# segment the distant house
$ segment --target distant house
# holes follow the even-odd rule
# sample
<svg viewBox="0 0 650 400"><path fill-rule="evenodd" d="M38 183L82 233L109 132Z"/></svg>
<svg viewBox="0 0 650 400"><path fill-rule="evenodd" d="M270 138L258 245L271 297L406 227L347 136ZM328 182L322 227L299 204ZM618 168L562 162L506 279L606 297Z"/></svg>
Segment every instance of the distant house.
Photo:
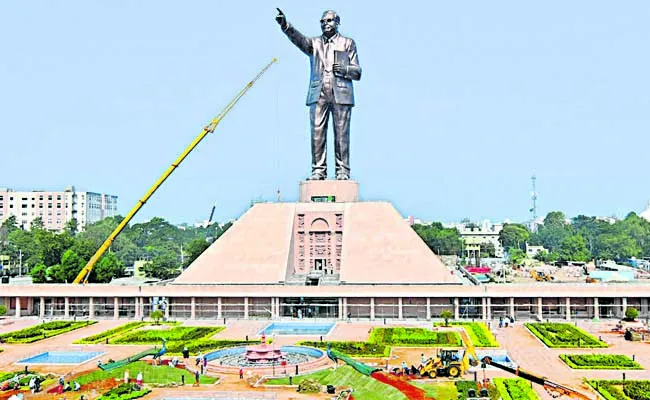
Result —
<svg viewBox="0 0 650 400"><path fill-rule="evenodd" d="M542 251L546 251L546 249L542 246L534 246L526 244L526 254L528 258L532 258Z"/></svg>

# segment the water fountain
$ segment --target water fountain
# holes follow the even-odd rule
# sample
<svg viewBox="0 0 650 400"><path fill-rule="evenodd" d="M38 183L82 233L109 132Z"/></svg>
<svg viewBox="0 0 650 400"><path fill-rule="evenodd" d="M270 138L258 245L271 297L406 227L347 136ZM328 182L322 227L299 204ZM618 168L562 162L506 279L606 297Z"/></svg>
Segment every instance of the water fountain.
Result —
<svg viewBox="0 0 650 400"><path fill-rule="evenodd" d="M275 348L275 345L269 346L266 342L266 336L262 334L260 345L248 346L246 348L244 357L247 362L254 363L260 363L264 364L280 362L282 360L286 358L286 353L282 353L281 348Z"/></svg>

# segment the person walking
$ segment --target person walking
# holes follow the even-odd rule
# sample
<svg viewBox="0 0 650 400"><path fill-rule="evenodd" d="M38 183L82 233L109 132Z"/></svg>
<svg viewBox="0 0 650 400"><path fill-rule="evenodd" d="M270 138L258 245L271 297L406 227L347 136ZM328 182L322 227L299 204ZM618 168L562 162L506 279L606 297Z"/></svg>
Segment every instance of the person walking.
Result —
<svg viewBox="0 0 650 400"><path fill-rule="evenodd" d="M189 359L189 351L186 346L185 346L182 352L183 357L185 365L186 363L187 365L187 359Z"/></svg>
<svg viewBox="0 0 650 400"><path fill-rule="evenodd" d="M199 386L199 382L200 376L198 368L195 372L195 382L193 386Z"/></svg>
<svg viewBox="0 0 650 400"><path fill-rule="evenodd" d="M239 373L240 379L243 379L243 375L244 373L243 368L240 368Z"/></svg>

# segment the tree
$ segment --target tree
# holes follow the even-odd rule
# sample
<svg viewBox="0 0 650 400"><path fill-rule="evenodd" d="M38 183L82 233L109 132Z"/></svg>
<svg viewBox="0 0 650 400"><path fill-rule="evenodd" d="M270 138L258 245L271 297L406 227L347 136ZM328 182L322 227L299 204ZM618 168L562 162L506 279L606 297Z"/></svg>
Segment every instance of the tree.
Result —
<svg viewBox="0 0 650 400"><path fill-rule="evenodd" d="M625 312L625 319L628 321L633 321L637 318L639 313L637 309L633 307L628 307Z"/></svg>
<svg viewBox="0 0 650 400"><path fill-rule="evenodd" d="M55 276L58 282L71 282L74 280L86 263L80 256L71 249L66 251L61 258L60 269L56 270L57 274Z"/></svg>
<svg viewBox="0 0 650 400"><path fill-rule="evenodd" d="M103 256L93 269L91 280L98 283L109 283L114 278L118 278L124 275L124 266L114 253L108 253Z"/></svg>
<svg viewBox="0 0 650 400"><path fill-rule="evenodd" d="M183 268L186 268L188 266L206 250L210 245L206 240L201 238L197 238L188 243L185 249L188 255L184 262Z"/></svg>
<svg viewBox="0 0 650 400"><path fill-rule="evenodd" d="M413 229L428 246L435 254L456 255L460 253L462 249L462 241L459 233L456 228L444 228L441 223L436 222L429 225L421 225L417 224L413 225Z"/></svg>
<svg viewBox="0 0 650 400"><path fill-rule="evenodd" d="M155 310L150 313L150 318L154 320L157 326L164 317L164 313L160 310Z"/></svg>
<svg viewBox="0 0 650 400"><path fill-rule="evenodd" d="M496 250L494 244L490 242L485 242L487 243L481 243L480 246L480 251L481 257L489 258L490 257L495 257L496 255Z"/></svg>
<svg viewBox="0 0 650 400"><path fill-rule="evenodd" d="M452 319L454 316L452 312L448 310L443 310L440 315L440 317L444 319L445 326L449 326L449 319Z"/></svg>
<svg viewBox="0 0 650 400"><path fill-rule="evenodd" d="M5 306L4 305L0 305L0 316L2 316L6 314L7 310Z"/></svg>
<svg viewBox="0 0 650 400"><path fill-rule="evenodd" d="M503 247L506 249L514 248L523 249L526 243L530 237L530 232L526 226L521 224L512 224L508 223L504 224L503 228L499 234L499 240Z"/></svg>
<svg viewBox="0 0 650 400"><path fill-rule="evenodd" d="M77 234L78 230L78 222L76 218L72 218L71 220L67 221L64 228L71 236L75 236Z"/></svg>
<svg viewBox="0 0 650 400"><path fill-rule="evenodd" d="M560 258L564 261L578 261L583 262L587 261L591 258L591 254L586 246L586 240L579 234L569 236L565 237L562 242L561 247L559 252Z"/></svg>
<svg viewBox="0 0 650 400"><path fill-rule="evenodd" d="M170 279L178 275L180 271L178 259L174 253L167 252L155 257L144 265L143 268L146 276L164 280Z"/></svg>
<svg viewBox="0 0 650 400"><path fill-rule="evenodd" d="M35 230L40 229L40 230L44 229L44 224L43 219L39 216L35 218L34 218L30 224L30 230Z"/></svg>
<svg viewBox="0 0 650 400"><path fill-rule="evenodd" d="M522 250L517 248L510 250L509 255L510 261L512 265L520 265L526 257L526 253Z"/></svg>
<svg viewBox="0 0 650 400"><path fill-rule="evenodd" d="M47 267L46 265L41 263L32 268L29 274L30 274L34 283L46 283L47 281Z"/></svg>
<svg viewBox="0 0 650 400"><path fill-rule="evenodd" d="M559 253L553 252L549 252L545 250L542 250L534 256L535 259L541 261L545 263L554 263L558 261L559 261L560 257Z"/></svg>
<svg viewBox="0 0 650 400"><path fill-rule="evenodd" d="M572 227L566 223L566 219L563 213L558 211L549 212L544 220L544 225L540 226L537 232L531 236L531 244L543 246L550 251L559 251L563 240L568 236L572 234Z"/></svg>

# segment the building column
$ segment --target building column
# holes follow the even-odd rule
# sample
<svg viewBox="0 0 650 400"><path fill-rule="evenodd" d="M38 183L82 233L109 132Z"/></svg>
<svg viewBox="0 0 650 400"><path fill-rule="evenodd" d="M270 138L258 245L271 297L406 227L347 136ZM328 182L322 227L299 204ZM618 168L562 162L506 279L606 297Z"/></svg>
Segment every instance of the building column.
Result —
<svg viewBox="0 0 650 400"><path fill-rule="evenodd" d="M64 318L69 318L70 316L70 306L69 297L65 297L64 300Z"/></svg>
<svg viewBox="0 0 650 400"><path fill-rule="evenodd" d="M401 320L403 319L403 302L402 297L399 297L398 300L398 319Z"/></svg>
<svg viewBox="0 0 650 400"><path fill-rule="evenodd" d="M249 299L250 298L246 297L244 299L244 319L249 319Z"/></svg>
<svg viewBox="0 0 650 400"><path fill-rule="evenodd" d="M642 300L641 298L641 307L640 314L643 315L648 315L648 300L647 298L643 298Z"/></svg>
<svg viewBox="0 0 650 400"><path fill-rule="evenodd" d="M20 318L21 316L21 310L20 297L16 297L15 306L16 306L15 313L16 318Z"/></svg>
<svg viewBox="0 0 650 400"><path fill-rule="evenodd" d="M196 318L196 299L195 297L191 297L191 301L190 318L191 320L195 320Z"/></svg>
<svg viewBox="0 0 650 400"><path fill-rule="evenodd" d="M375 320L375 299L376 298L372 297L370 299L370 320L373 321Z"/></svg>
<svg viewBox="0 0 650 400"><path fill-rule="evenodd" d="M486 320L487 319L486 304L487 302L485 297L482 297L481 300L481 318L482 320Z"/></svg>
<svg viewBox="0 0 650 400"><path fill-rule="evenodd" d="M94 306L94 299L93 297L89 297L89 313L88 317L89 319L93 319L95 317Z"/></svg>
<svg viewBox="0 0 650 400"><path fill-rule="evenodd" d="M43 319L44 317L45 319L45 297L40 297L39 314L39 318Z"/></svg>
<svg viewBox="0 0 650 400"><path fill-rule="evenodd" d="M431 308L430 297L427 297L426 300L426 320L430 320L431 318Z"/></svg>
<svg viewBox="0 0 650 400"><path fill-rule="evenodd" d="M222 307L222 299L223 298L219 297L217 299L217 317L218 319L222 319L223 318Z"/></svg>
<svg viewBox="0 0 650 400"><path fill-rule="evenodd" d="M488 321L492 319L491 304L491 299L489 296L486 300L487 319Z"/></svg>
<svg viewBox="0 0 650 400"><path fill-rule="evenodd" d="M537 317L539 321L542 321L543 319L543 301L542 297L538 297L537 300Z"/></svg>
<svg viewBox="0 0 650 400"><path fill-rule="evenodd" d="M140 318L139 298L139 297L136 296L135 298L135 302L134 317L136 319Z"/></svg>
<svg viewBox="0 0 650 400"><path fill-rule="evenodd" d="M114 297L114 319L119 319L119 299L118 297Z"/></svg>
<svg viewBox="0 0 650 400"><path fill-rule="evenodd" d="M513 318L515 318L515 299L514 297L510 297L509 304L509 315Z"/></svg>
<svg viewBox="0 0 650 400"><path fill-rule="evenodd" d="M595 297L593 300L593 318L598 319L599 319L599 301L598 297Z"/></svg>
<svg viewBox="0 0 650 400"><path fill-rule="evenodd" d="M623 316L624 318L627 307L627 299L628 298L624 297L621 299L622 303L622 318Z"/></svg>
<svg viewBox="0 0 650 400"><path fill-rule="evenodd" d="M566 315L566 319L567 321L571 320L571 310L570 297L566 297L566 309L565 311Z"/></svg>
<svg viewBox="0 0 650 400"><path fill-rule="evenodd" d="M343 319L344 317L343 304L343 300L340 296L338 299L338 317L339 319Z"/></svg>
<svg viewBox="0 0 650 400"><path fill-rule="evenodd" d="M344 297L342 300L343 302L343 310L344 318L347 318L348 312L347 302L347 298Z"/></svg>
<svg viewBox="0 0 650 400"><path fill-rule="evenodd" d="M280 299L279 297L275 297L275 317L278 318L280 317L281 310ZM340 315L340 310L339 313Z"/></svg>
<svg viewBox="0 0 650 400"><path fill-rule="evenodd" d="M166 298L166 303L164 312L164 316L165 320L168 320L170 317L171 299L172 298Z"/></svg>
<svg viewBox="0 0 650 400"><path fill-rule="evenodd" d="M454 303L454 318L455 320L459 320L460 319L459 304L459 298L455 297L453 301Z"/></svg>

